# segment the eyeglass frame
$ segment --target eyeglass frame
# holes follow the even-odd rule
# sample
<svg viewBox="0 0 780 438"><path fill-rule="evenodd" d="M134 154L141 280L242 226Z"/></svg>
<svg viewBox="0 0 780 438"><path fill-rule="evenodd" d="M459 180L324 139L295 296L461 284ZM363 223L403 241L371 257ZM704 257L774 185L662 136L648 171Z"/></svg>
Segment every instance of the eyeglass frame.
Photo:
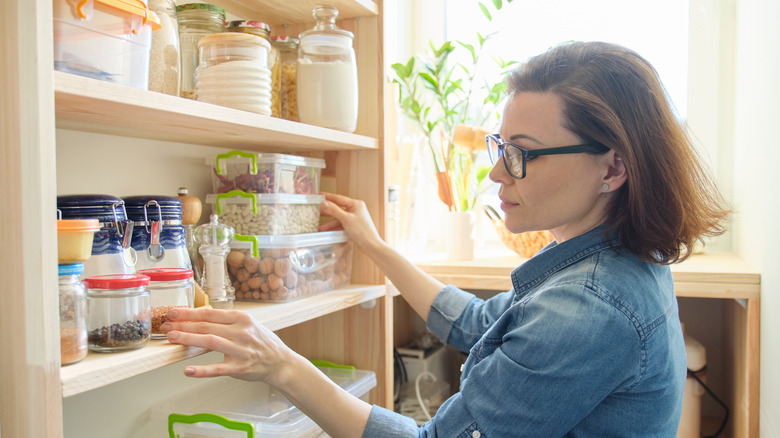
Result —
<svg viewBox="0 0 780 438"><path fill-rule="evenodd" d="M488 134L485 138L489 157L493 165L496 164L491 153L491 139L495 142L499 157L503 160L505 169L510 176L516 179L523 179L526 175L526 165L528 157L535 157L547 155L553 155L594 152L595 153L606 153L611 149L603 144L595 143L586 143L575 145L536 149L526 149L514 143L503 141L499 134ZM521 152L522 160L522 176L517 177L511 169L505 154L506 145L516 148Z"/></svg>

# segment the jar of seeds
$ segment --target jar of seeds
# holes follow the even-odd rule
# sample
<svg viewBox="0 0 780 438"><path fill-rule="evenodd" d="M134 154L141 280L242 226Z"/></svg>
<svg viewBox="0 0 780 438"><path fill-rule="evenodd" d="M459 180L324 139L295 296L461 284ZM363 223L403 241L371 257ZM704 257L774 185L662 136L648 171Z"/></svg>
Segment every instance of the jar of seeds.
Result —
<svg viewBox="0 0 780 438"><path fill-rule="evenodd" d="M89 349L98 352L113 352L140 348L144 346L150 338L151 318L150 295L148 289L151 280L147 275L135 274L120 274L88 277L83 281L87 291L88 323L88 339Z"/></svg>
<svg viewBox="0 0 780 438"><path fill-rule="evenodd" d="M152 314L151 331L151 339L165 339L166 335L160 331L160 326L167 321L167 311L177 307L194 307L194 294L193 271L185 268L157 268L140 270L137 273L149 276L151 281L149 287Z"/></svg>

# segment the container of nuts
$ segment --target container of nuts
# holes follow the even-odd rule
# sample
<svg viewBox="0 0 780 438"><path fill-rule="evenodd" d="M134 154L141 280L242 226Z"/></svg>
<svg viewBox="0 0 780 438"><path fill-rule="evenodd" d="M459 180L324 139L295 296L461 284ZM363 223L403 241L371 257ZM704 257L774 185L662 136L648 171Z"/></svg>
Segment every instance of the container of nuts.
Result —
<svg viewBox="0 0 780 438"><path fill-rule="evenodd" d="M284 235L314 233L318 230L320 218L320 204L325 199L324 195L274 194L255 194L236 190L226 193L206 195L206 203L212 205L212 214L218 215L221 222L234 228L236 234L249 235Z"/></svg>
<svg viewBox="0 0 780 438"><path fill-rule="evenodd" d="M151 317L150 296L147 288L150 283L150 277L138 274L114 274L88 277L83 282L87 290L88 336L88 349L97 352L113 352L141 348L150 340Z"/></svg>
<svg viewBox="0 0 780 438"><path fill-rule="evenodd" d="M227 258L228 271L229 277L236 291L236 300L284 302L329 291L350 283L353 251L352 243L344 231L333 231L291 235L259 236L236 235L231 244L231 250Z"/></svg>
<svg viewBox="0 0 780 438"><path fill-rule="evenodd" d="M212 167L212 180L214 193L223 193L235 190L261 194L276 193L301 194L319 194L321 170L326 167L324 159L272 153L253 153L234 150L229 152L206 158L206 164Z"/></svg>

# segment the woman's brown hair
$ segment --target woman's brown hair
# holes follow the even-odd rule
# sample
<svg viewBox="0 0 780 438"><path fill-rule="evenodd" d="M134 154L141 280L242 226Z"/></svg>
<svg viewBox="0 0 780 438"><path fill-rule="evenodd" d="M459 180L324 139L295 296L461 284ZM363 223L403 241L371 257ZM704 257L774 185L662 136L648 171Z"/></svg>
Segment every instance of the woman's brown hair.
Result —
<svg viewBox="0 0 780 438"><path fill-rule="evenodd" d="M509 94L528 91L554 93L564 101L564 126L584 141L600 143L616 151L626 165L627 181L618 191L607 212L607 231L616 233L622 245L646 261L668 264L684 260L691 254L695 242L705 236L715 236L726 232L723 223L730 211L681 123L675 117L675 113L656 72L651 64L632 50L614 44L599 42L573 42L557 46L531 59L509 75L507 81Z"/></svg>

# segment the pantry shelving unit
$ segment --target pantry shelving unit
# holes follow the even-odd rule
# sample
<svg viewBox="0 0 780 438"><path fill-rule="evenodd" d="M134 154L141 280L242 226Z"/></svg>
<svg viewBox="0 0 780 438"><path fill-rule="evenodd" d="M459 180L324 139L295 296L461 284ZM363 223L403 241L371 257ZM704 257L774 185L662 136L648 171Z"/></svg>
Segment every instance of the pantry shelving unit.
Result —
<svg viewBox="0 0 780 438"><path fill-rule="evenodd" d="M92 193L102 193L99 183L91 184L92 170L88 164L62 171L63 160L83 147L80 136L107 135L99 155L116 166L111 173L122 184L136 184L139 175L131 169L146 159L116 145L130 142L145 152L170 143L193 153L189 160L203 162L203 148L298 153L326 158L327 167L322 176L330 189L365 201L381 232L384 223L385 184L384 132L383 23L382 0L338 0L326 2L340 9L339 26L353 32L358 63L360 116L356 133L346 133L112 84L53 71L52 1L46 0L8 0L1 5L0 132L3 138L0 214L0 239L5 247L0 272L4 284L0 326L5 336L0 337L0 433L5 437L59 437L67 435L64 416L78 415L79 421L94 422L94 436L131 436L124 418L98 419L94 412L81 412L78 402L64 409L69 400L111 391L116 384L139 381L139 387L150 387L149 376L203 354L205 350L171 345L157 340L140 350L111 354L91 354L80 363L60 368L55 208L62 186L93 187ZM282 304L237 303L237 307L253 315L304 356L352 365L376 372L378 384L370 393L370 402L392 407L392 299L388 296L384 276L369 259L356 251L350 286L327 293ZM277 34L295 35L315 24L310 12L320 1L246 0L212 0L235 16L268 22ZM100 431L99 419L119 426L117 430ZM150 403L163 394L148 394ZM169 166L186 166L183 159Z"/></svg>

